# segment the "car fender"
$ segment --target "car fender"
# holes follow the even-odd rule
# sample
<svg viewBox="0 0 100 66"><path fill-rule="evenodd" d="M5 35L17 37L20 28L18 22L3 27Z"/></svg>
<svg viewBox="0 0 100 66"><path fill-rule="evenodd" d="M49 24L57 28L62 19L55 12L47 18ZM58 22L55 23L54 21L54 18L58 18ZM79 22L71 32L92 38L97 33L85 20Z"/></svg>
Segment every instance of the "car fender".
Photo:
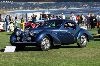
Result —
<svg viewBox="0 0 100 66"><path fill-rule="evenodd" d="M10 37L10 42L11 44L15 43L16 39L16 37L14 33L12 33L12 35Z"/></svg>
<svg viewBox="0 0 100 66"><path fill-rule="evenodd" d="M77 35L77 39L79 39L81 35L85 34L87 36L88 40L89 42L89 40L93 40L93 37L88 31L84 29L80 29L80 30Z"/></svg>
<svg viewBox="0 0 100 66"><path fill-rule="evenodd" d="M53 44L56 45L57 45L61 44L60 40L50 32L43 32L43 31L39 33L36 37L35 41L39 44L44 37L47 36L51 39Z"/></svg>

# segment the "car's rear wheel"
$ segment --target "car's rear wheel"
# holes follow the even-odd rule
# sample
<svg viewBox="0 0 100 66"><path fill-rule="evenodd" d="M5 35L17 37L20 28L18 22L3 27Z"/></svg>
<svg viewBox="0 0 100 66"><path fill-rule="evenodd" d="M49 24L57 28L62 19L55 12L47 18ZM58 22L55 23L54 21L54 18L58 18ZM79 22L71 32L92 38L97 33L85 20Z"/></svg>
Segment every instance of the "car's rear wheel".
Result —
<svg viewBox="0 0 100 66"><path fill-rule="evenodd" d="M49 50L51 46L51 42L48 36L45 36L41 41L40 46L41 50L45 51Z"/></svg>
<svg viewBox="0 0 100 66"><path fill-rule="evenodd" d="M87 43L87 36L84 34L79 37L81 38L79 38L77 43L78 47L82 48L85 47L86 47Z"/></svg>

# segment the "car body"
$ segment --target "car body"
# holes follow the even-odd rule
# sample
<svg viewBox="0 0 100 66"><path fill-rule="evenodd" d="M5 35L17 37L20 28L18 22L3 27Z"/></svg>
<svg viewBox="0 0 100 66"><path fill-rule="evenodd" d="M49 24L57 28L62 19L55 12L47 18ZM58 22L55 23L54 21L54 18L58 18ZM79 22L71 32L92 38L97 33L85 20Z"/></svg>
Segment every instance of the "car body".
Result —
<svg viewBox="0 0 100 66"><path fill-rule="evenodd" d="M48 20L44 22L45 23L41 25L37 28L25 29L25 31L21 31L20 29L16 29L12 35L10 37L10 42L11 44L19 47L20 46L37 46L41 48L43 50L47 50L51 48L53 46L59 46L63 44L64 45L77 43L79 47L85 47L87 43L87 41L92 40L93 38L93 36L86 30L79 27L75 22L71 20L59 19L54 19L52 20Z"/></svg>

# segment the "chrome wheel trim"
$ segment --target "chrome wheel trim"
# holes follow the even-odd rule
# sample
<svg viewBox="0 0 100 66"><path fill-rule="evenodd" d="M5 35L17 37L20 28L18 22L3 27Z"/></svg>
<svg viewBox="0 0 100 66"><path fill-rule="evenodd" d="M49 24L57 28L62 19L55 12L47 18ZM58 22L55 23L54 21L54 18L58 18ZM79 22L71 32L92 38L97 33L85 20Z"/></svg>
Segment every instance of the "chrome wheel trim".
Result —
<svg viewBox="0 0 100 66"><path fill-rule="evenodd" d="M44 50L48 50L50 47L50 42L48 38L43 38L43 40L41 42L41 49Z"/></svg>
<svg viewBox="0 0 100 66"><path fill-rule="evenodd" d="M87 43L87 39L85 35L82 35L80 38L80 44L85 46Z"/></svg>

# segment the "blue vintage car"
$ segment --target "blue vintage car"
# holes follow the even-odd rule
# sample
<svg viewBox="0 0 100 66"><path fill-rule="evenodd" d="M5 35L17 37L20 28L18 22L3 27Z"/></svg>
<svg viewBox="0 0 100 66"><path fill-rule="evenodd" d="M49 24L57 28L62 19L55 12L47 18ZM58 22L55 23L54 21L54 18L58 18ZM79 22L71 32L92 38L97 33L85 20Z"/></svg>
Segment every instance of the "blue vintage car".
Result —
<svg viewBox="0 0 100 66"><path fill-rule="evenodd" d="M10 43L15 46L16 46L16 48L22 47L20 48L27 46L35 46L39 47L43 50L49 50L51 47L56 46L71 44L78 43L76 44L80 47L86 47L87 43L87 41L92 40L93 38L93 36L86 30L79 27L75 22L71 20L59 19L55 19L51 20L48 20L43 23L39 26L37 27L39 28L32 28L28 29L28 28L23 31L22 31L19 29L15 29L15 30L10 37Z"/></svg>

